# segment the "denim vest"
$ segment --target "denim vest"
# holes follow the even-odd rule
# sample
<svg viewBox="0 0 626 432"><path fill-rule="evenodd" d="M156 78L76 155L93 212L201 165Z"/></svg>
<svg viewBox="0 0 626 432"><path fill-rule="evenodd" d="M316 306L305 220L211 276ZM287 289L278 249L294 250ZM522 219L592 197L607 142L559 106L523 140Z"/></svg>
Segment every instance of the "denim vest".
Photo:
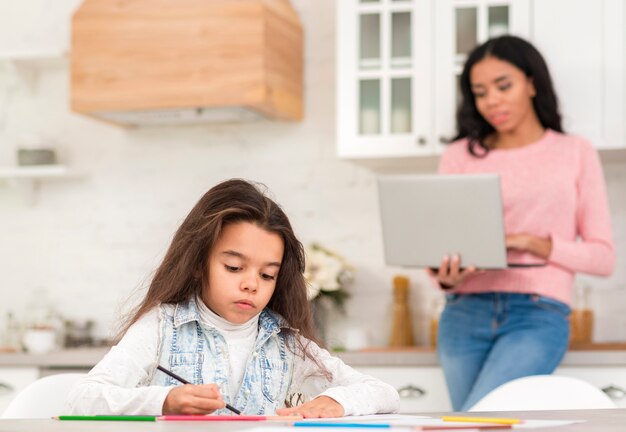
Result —
<svg viewBox="0 0 626 432"><path fill-rule="evenodd" d="M287 345L292 339L280 330L288 326L283 318L268 309L263 310L259 317L259 330L253 351L249 357L241 386L232 401L228 378L230 365L228 347L223 335L215 328L201 323L195 299L176 305L161 305L160 310L160 342L158 358L159 364L194 384L214 383L218 385L224 401L249 415L274 414L278 408L284 407L293 372L294 354ZM169 386L180 385L177 381L157 370L152 376L151 385ZM230 411L222 409L215 414L231 415Z"/></svg>

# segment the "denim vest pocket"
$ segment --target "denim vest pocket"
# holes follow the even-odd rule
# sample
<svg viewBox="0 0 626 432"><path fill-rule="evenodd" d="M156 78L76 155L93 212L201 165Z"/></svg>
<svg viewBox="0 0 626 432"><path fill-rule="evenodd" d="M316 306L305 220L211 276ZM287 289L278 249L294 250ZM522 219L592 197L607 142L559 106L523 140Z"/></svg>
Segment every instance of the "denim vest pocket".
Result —
<svg viewBox="0 0 626 432"><path fill-rule="evenodd" d="M550 311L556 312L562 315L566 318L570 315L571 309L568 305L564 303L546 296L536 295L531 296L532 301L536 306L545 310Z"/></svg>
<svg viewBox="0 0 626 432"><path fill-rule="evenodd" d="M268 356L263 348L260 352L260 357L259 362L261 369L261 387L262 393L265 399L272 404L274 404L283 392L283 390L285 379L285 370L286 363L277 356Z"/></svg>
<svg viewBox="0 0 626 432"><path fill-rule="evenodd" d="M201 371L201 367L203 362L203 353L171 353L169 357L169 362L171 371L190 382L194 384L201 384L203 383ZM176 379L171 378L171 383L176 385L180 384Z"/></svg>

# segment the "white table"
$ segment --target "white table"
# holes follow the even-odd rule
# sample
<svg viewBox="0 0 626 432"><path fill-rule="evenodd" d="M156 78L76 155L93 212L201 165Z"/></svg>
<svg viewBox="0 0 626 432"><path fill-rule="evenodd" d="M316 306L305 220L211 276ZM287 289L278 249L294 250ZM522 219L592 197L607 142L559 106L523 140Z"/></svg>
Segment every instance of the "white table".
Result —
<svg viewBox="0 0 626 432"><path fill-rule="evenodd" d="M100 421L90 422L81 421L35 420L7 420L0 420L0 432L106 432L233 432L255 427L264 427L271 431L272 426L284 425L278 422L267 423L257 422L193 422L104 422ZM604 432L626 432L626 409L613 409L611 410L586 410L552 411L505 412L489 413L463 413L457 415L470 416L508 417L527 419L580 420L585 420L585 422L550 428L533 429L556 432L569 431ZM423 415L439 416L444 415L455 415L451 413L419 413ZM298 432L307 432L303 428Z"/></svg>

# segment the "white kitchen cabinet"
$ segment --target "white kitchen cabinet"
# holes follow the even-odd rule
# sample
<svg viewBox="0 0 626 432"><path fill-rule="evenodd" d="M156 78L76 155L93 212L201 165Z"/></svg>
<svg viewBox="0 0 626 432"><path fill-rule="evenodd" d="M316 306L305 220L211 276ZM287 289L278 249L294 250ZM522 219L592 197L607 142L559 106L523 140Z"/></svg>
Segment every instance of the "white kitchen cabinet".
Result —
<svg viewBox="0 0 626 432"><path fill-rule="evenodd" d="M0 413L2 413L14 397L25 387L39 378L39 367L0 367Z"/></svg>
<svg viewBox="0 0 626 432"><path fill-rule="evenodd" d="M458 81L467 53L478 44L491 37L508 32L528 39L538 47L548 61L560 100L566 131L586 136L599 148L625 148L626 91L624 74L626 5L620 0L341 0L337 5L337 148L339 157L372 165L370 161L413 161L440 154L446 141L455 135L455 115L459 98Z"/></svg>
<svg viewBox="0 0 626 432"><path fill-rule="evenodd" d="M437 0L435 11L435 48L434 62L436 79L434 83L435 140L438 145L436 148L439 153L456 132L456 112L460 97L460 76L468 54L477 46L490 38L505 34L511 34L528 39L530 35L530 0L512 0L504 1L482 0Z"/></svg>
<svg viewBox="0 0 626 432"><path fill-rule="evenodd" d="M455 90L459 73L468 51L491 36L509 32L528 36L529 0L343 0L338 3L337 74L338 78L337 107L338 153L340 157L351 159L384 158L402 158L437 154L442 152L444 139L450 138L454 131L454 115L457 95Z"/></svg>
<svg viewBox="0 0 626 432"><path fill-rule="evenodd" d="M581 379L591 384L604 391L616 404L619 408L626 408L626 367L608 366L560 366L554 374L573 377Z"/></svg>
<svg viewBox="0 0 626 432"><path fill-rule="evenodd" d="M355 366L356 370L375 377L391 385L399 392L401 397L400 408L400 413L415 413L433 411L450 411L451 407L442 369L438 366ZM622 366L588 365L584 366L562 365L556 370L555 374L582 379L602 390L621 408L626 408L626 368Z"/></svg>
<svg viewBox="0 0 626 432"><path fill-rule="evenodd" d="M625 37L624 26L626 10L623 0L534 0L532 11L532 39L547 60L560 101L564 127L567 132L579 134L589 139L600 149L625 147L624 121L626 117L625 102Z"/></svg>
<svg viewBox="0 0 626 432"><path fill-rule="evenodd" d="M448 396L442 369L435 366L393 367L370 366L372 367L355 367L356 370L377 378L393 386L400 393L400 413L412 413L440 411L450 411L451 407Z"/></svg>
<svg viewBox="0 0 626 432"><path fill-rule="evenodd" d="M338 92L337 122L338 128L339 156L351 158L389 156L412 156L431 153L429 135L431 128L430 96L432 41L432 0L381 0L377 1L357 0L343 0L337 2L338 44L337 54Z"/></svg>

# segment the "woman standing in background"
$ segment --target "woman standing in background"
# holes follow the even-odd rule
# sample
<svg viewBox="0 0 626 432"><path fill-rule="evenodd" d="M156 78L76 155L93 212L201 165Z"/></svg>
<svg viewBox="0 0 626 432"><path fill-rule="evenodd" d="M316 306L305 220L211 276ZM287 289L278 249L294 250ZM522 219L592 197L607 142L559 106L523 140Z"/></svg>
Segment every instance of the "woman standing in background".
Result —
<svg viewBox="0 0 626 432"><path fill-rule="evenodd" d="M434 276L448 296L439 327L438 349L454 411L467 410L491 390L506 382L523 376L552 373L563 357L568 347L570 307L575 272L606 276L612 273L615 260L609 208L601 164L593 146L585 139L563 133L557 99L546 63L539 52L528 41L512 36L503 36L489 40L469 54L461 77L462 102L457 115L458 135L442 156L439 168L440 174L479 173L497 173L500 177L503 199L508 262L540 265L532 267L481 272L469 265L463 269L460 256L446 256Z"/></svg>

